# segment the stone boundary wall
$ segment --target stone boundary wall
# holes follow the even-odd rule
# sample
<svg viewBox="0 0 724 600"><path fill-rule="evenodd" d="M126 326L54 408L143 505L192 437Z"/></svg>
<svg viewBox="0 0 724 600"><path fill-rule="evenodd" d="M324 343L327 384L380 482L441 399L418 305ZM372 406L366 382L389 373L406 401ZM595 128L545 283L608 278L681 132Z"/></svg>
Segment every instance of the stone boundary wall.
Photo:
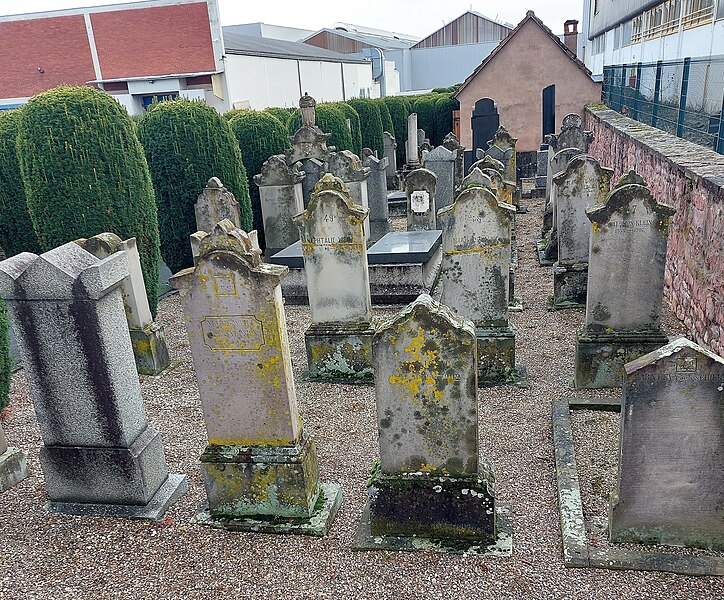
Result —
<svg viewBox="0 0 724 600"><path fill-rule="evenodd" d="M646 180L654 196L661 202L672 205L677 209L671 224L665 278L665 294L678 318L684 322L695 341L724 357L724 156L704 147L635 121L613 110L588 107L585 113L585 129L593 132L594 138L588 153L597 158L603 166L614 169L614 180L632 168Z"/></svg>

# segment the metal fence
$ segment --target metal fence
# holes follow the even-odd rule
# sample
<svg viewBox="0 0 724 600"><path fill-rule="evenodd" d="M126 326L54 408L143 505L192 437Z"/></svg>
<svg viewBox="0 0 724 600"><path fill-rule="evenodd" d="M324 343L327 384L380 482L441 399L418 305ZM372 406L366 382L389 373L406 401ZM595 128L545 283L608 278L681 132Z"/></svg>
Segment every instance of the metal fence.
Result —
<svg viewBox="0 0 724 600"><path fill-rule="evenodd" d="M687 58L674 61L660 61L656 63L641 63L604 67L602 99L606 105L632 118L712 149L724 155L724 122L722 118L724 103L724 56L703 58Z"/></svg>

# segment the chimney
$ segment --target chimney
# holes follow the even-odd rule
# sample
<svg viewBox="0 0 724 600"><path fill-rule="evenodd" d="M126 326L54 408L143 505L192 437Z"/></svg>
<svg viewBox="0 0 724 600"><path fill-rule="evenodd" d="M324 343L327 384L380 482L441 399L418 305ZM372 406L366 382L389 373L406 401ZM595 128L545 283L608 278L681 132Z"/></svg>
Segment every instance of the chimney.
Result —
<svg viewBox="0 0 724 600"><path fill-rule="evenodd" d="M575 55L577 55L577 48L578 28L577 30L578 21L574 19L571 19L564 22L564 45Z"/></svg>

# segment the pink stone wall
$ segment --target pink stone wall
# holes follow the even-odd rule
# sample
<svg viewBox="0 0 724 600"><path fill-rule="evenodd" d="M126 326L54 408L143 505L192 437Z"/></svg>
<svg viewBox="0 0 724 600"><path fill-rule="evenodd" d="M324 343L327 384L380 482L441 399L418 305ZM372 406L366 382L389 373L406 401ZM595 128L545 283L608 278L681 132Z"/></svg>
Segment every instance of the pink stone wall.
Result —
<svg viewBox="0 0 724 600"><path fill-rule="evenodd" d="M632 168L646 180L654 196L660 201L674 206L678 210L671 222L665 278L665 293L677 316L685 323L693 340L724 357L724 156L704 147L641 124L614 111L586 109L585 128L595 134L589 151L602 165L614 169L614 180Z"/></svg>

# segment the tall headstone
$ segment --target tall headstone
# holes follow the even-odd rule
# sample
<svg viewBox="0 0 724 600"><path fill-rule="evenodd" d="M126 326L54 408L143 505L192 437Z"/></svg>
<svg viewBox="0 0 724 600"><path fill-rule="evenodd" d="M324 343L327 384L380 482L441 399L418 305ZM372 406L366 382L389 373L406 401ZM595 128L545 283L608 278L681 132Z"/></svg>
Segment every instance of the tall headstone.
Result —
<svg viewBox="0 0 724 600"><path fill-rule="evenodd" d="M372 379L371 355L372 349L371 303L368 266L363 223L368 215L368 209L353 203L350 193L341 180L327 173L319 182L306 211L293 218L300 232L311 317L311 325L304 334L310 376L317 379L345 381L356 381Z"/></svg>
<svg viewBox="0 0 724 600"><path fill-rule="evenodd" d="M407 127L408 135L406 145L406 166L411 169L417 168L420 165L417 132L417 113L412 113L408 116Z"/></svg>
<svg viewBox="0 0 724 600"><path fill-rule="evenodd" d="M556 194L558 260L554 266L554 291L553 304L555 308L585 307L588 271L589 248L591 233L591 224L586 214L586 209L604 201L610 189L612 170L601 167L596 159L587 155L578 155L569 162L565 171L558 173L554 179Z"/></svg>
<svg viewBox="0 0 724 600"><path fill-rule="evenodd" d="M128 262L129 274L121 284L121 289L135 361L138 373L149 375L159 374L168 368L171 363L163 326L153 320L148 301L136 238L123 241L115 234L107 232L89 238L76 240L76 243L99 259L103 259L118 251L124 251Z"/></svg>
<svg viewBox="0 0 724 600"><path fill-rule="evenodd" d="M404 187L407 200L407 231L436 230L435 213L436 175L427 169L419 168L408 173L404 182Z"/></svg>
<svg viewBox="0 0 724 600"><path fill-rule="evenodd" d="M488 149L488 141L492 139L500 124L500 119L495 102L489 98L484 98L476 101L471 119L473 145L472 150L474 154L478 148L484 151Z"/></svg>
<svg viewBox="0 0 724 600"><path fill-rule="evenodd" d="M465 175L464 160L464 155L465 147L460 144L459 141L453 132L449 132L445 137L442 144L445 148L455 153L454 189L457 190L460 186Z"/></svg>
<svg viewBox="0 0 724 600"><path fill-rule="evenodd" d="M661 327L661 313L668 234L671 216L676 212L673 207L659 203L652 195L643 179L632 171L617 183L602 204L587 209L586 213L592 225L589 259L585 325L577 336L575 382L577 388L621 387L624 364L665 344L668 340Z"/></svg>
<svg viewBox="0 0 724 600"><path fill-rule="evenodd" d="M306 207L317 183L327 170L327 163L321 161L313 158L303 159L299 164L302 172L305 176L301 183L302 187L303 205Z"/></svg>
<svg viewBox="0 0 724 600"><path fill-rule="evenodd" d="M450 205L454 201L455 183L455 173L456 153L447 149L443 146L439 146L429 152L425 153L423 167L436 175L436 189L435 193L436 205L437 209Z"/></svg>
<svg viewBox="0 0 724 600"><path fill-rule="evenodd" d="M564 117L559 134L548 134L545 138L548 154L547 161L548 167L555 154L567 148L578 148L581 154L586 154L593 139L592 132L583 130L581 115L570 113ZM547 171L546 201L549 202L552 186L552 178L557 172L553 173L549 167Z"/></svg>
<svg viewBox="0 0 724 600"><path fill-rule="evenodd" d="M625 365L625 377L621 410L621 427L617 492L612 498L610 517L610 536L613 541L698 547L720 551L724 550L724 520L721 515L724 499L724 359L682 337Z"/></svg>
<svg viewBox="0 0 724 600"><path fill-rule="evenodd" d="M397 168L397 155L396 151L397 147L397 143L396 138L392 136L388 131L383 132L384 152L384 157L386 159L386 184L389 189L394 190L398 189Z"/></svg>
<svg viewBox="0 0 724 600"><path fill-rule="evenodd" d="M24 359L24 367L44 443L39 454L52 510L71 514L120 516L135 518L158 518L187 488L186 476L168 474L160 433L148 425L132 350L120 285L130 275L126 252L116 252L101 261L75 243L70 242L43 254L22 253L0 263L0 295L7 301L10 320Z"/></svg>
<svg viewBox="0 0 724 600"><path fill-rule="evenodd" d="M27 464L26 459L22 451L17 448L8 446L2 427L0 425L0 493L9 489L27 477Z"/></svg>
<svg viewBox="0 0 724 600"><path fill-rule="evenodd" d="M286 161L284 155L273 155L262 164L261 173L254 176L254 182L259 188L259 192L266 244L266 255L270 256L291 245L299 239L298 231L292 220L293 216L304 210L304 205L302 184L305 178L305 173L299 170L298 164L289 165ZM211 227L201 231L212 231L216 224Z"/></svg>
<svg viewBox="0 0 724 600"><path fill-rule="evenodd" d="M209 443L201 456L201 468L208 499L208 513L198 516L198 521L231 529L324 535L340 503L342 493L337 485L320 484L315 443L303 430L297 405L280 283L288 271L287 267L262 262L256 241L228 221L222 221L211 232L202 234L196 266L179 272L170 281L180 292Z"/></svg>
<svg viewBox="0 0 724 600"><path fill-rule="evenodd" d="M365 148L363 151L364 157L362 165L370 170L370 175L367 181L367 191L370 214L369 222L370 232L370 240L375 242L389 232L391 228L391 222L389 218L387 176L388 156L378 159L370 149Z"/></svg>
<svg viewBox="0 0 724 600"><path fill-rule="evenodd" d="M493 470L479 459L476 378L476 339L473 325L426 295L422 295L400 313L382 325L374 340L375 389L379 430L380 460L368 482L369 536L389 549L409 538L428 538L482 545L494 543L496 538L496 512Z"/></svg>
<svg viewBox="0 0 724 600"><path fill-rule="evenodd" d="M418 154L422 149L424 144L429 141L426 136L424 129L418 128L417 131L417 140Z"/></svg>
<svg viewBox="0 0 724 600"><path fill-rule="evenodd" d="M196 220L197 230L207 231L214 227L216 223L224 219L228 219L238 227L240 224L240 211L238 203L233 195L222 183L216 176L209 179L206 187L199 196L194 207Z"/></svg>
<svg viewBox="0 0 724 600"><path fill-rule="evenodd" d="M351 196L353 204L359 205L367 209L369 208L368 189L368 179L371 173L371 169L363 165L359 157L350 151L347 150L343 151L330 153L328 161L328 172L341 179L345 184ZM364 221L364 229L366 238L370 239L370 219Z"/></svg>
<svg viewBox="0 0 724 600"><path fill-rule="evenodd" d="M504 165L504 178L508 181L516 183L517 179L516 147L517 139L512 137L505 127L499 126L493 137L488 143L488 147L486 154L499 161Z"/></svg>
<svg viewBox="0 0 724 600"><path fill-rule="evenodd" d="M508 321L509 289L509 274L511 266L511 224L516 209L511 205L500 203L492 190L474 185L463 190L452 205L438 211L438 219L442 225L442 241L443 259L440 276L441 302L475 324L478 343L478 380L481 385L498 384L514 380L517 375L515 364L515 333Z"/></svg>

